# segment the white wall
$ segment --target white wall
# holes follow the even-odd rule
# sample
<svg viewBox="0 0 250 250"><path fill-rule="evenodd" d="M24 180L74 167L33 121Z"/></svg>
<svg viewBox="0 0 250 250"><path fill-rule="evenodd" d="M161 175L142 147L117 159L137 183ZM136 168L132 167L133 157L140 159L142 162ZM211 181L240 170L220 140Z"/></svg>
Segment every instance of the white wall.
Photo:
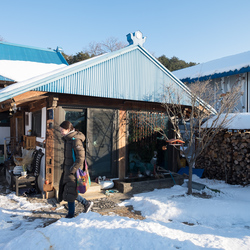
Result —
<svg viewBox="0 0 250 250"><path fill-rule="evenodd" d="M4 138L9 137L10 137L10 127L0 127L0 144L3 145L4 145Z"/></svg>
<svg viewBox="0 0 250 250"><path fill-rule="evenodd" d="M30 112L25 112L25 120L28 116L28 120L27 124L29 125L26 125L26 120L25 123L25 135L28 135L28 130L31 130L32 122L32 113Z"/></svg>
<svg viewBox="0 0 250 250"><path fill-rule="evenodd" d="M40 190L43 191L43 186L45 179L45 170L46 172L45 165L45 148L42 148L37 146L36 149L40 149L41 148L44 154L44 155L41 161L40 172L40 174L38 178L38 185ZM36 141L41 142L42 142L42 144L46 137L46 108L45 106L42 110L41 125L41 137L37 137L36 140Z"/></svg>

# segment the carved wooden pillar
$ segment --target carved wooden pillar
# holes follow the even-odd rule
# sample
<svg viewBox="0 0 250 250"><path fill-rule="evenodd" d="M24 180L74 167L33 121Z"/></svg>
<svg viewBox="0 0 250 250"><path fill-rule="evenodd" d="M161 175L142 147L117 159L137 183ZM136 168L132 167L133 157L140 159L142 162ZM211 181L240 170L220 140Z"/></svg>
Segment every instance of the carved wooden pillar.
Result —
<svg viewBox="0 0 250 250"><path fill-rule="evenodd" d="M46 163L45 170L46 168L45 177L48 183L44 185L44 191L49 191L53 190L54 180L54 109L56 108L57 104L58 98L52 96L48 98L47 113L46 132L46 157L45 161Z"/></svg>

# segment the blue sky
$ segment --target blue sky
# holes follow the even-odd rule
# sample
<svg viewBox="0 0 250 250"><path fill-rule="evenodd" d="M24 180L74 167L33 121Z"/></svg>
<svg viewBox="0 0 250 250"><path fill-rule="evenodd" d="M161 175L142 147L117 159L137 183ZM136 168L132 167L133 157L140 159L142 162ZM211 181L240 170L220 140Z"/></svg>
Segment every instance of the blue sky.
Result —
<svg viewBox="0 0 250 250"><path fill-rule="evenodd" d="M77 54L91 42L101 42L111 37L115 37L120 41L127 43L126 34L139 30L147 37L144 47L156 57L164 55L170 58L175 56L188 62L195 62L200 63L250 50L250 33L249 29L250 19L250 0L138 0L129 0L125 1L113 0L60 0L31 0L10 0L6 1L2 0L0 4L0 35L5 41L20 44L44 48L50 48L63 47L65 54Z"/></svg>

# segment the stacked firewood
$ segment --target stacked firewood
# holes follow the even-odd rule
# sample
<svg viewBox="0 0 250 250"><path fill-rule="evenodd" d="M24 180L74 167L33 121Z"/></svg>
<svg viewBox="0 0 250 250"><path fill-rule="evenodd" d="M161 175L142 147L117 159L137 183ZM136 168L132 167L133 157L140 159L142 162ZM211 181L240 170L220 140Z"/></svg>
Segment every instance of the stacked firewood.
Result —
<svg viewBox="0 0 250 250"><path fill-rule="evenodd" d="M201 168L205 170L203 176L212 179L224 180L230 184L236 184L245 185L250 184L250 131L240 131L233 130L229 131L225 131L221 132L215 137L213 141L201 155L196 163L196 168Z"/></svg>

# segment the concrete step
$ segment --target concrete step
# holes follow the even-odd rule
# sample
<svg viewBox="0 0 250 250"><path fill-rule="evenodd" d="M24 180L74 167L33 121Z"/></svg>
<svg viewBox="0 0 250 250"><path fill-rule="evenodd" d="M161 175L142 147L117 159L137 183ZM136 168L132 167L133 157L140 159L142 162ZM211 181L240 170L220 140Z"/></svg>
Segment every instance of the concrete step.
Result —
<svg viewBox="0 0 250 250"><path fill-rule="evenodd" d="M79 194L83 197L88 200L90 200L102 198L106 197L104 193L106 192L102 190L101 191L101 186L95 182L91 182L91 186L90 187L85 194Z"/></svg>
<svg viewBox="0 0 250 250"><path fill-rule="evenodd" d="M87 191L89 193L97 192L101 192L101 186L95 182L91 182L91 185Z"/></svg>
<svg viewBox="0 0 250 250"><path fill-rule="evenodd" d="M105 192L94 192L90 193L86 192L85 194L80 194L81 196L88 200L93 200L103 198L107 196L103 193Z"/></svg>

